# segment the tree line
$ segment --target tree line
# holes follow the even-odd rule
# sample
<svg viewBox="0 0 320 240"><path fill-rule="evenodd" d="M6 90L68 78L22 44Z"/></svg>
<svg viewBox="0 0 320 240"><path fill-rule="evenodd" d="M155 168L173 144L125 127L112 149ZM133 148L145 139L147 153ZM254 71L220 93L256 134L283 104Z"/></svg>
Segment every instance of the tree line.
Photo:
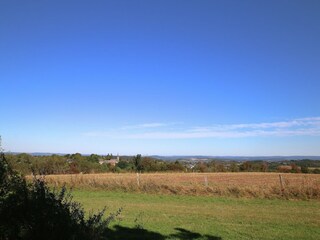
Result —
<svg viewBox="0 0 320 240"><path fill-rule="evenodd" d="M35 156L24 153L20 154L6 154L6 158L11 167L25 175L32 174L40 175L59 174L93 173L118 172L144 172L167 171L185 171L185 166L179 162L168 162L148 157L143 157L139 154L135 156L124 156L120 158L120 161L115 164L110 164L105 161L113 158L112 153L105 156L101 156L96 154L87 155L83 155L79 153L63 155L63 156L54 154L50 156Z"/></svg>
<svg viewBox="0 0 320 240"><path fill-rule="evenodd" d="M36 174L34 175L65 174L88 173L100 173L113 172L117 173L126 172L164 172L168 171L175 172L271 172L312 173L320 173L320 161L312 160L275 162L257 161L247 161L243 162L210 160L212 161L199 161L197 162L184 160L178 161L166 161L150 157L144 157L139 154L135 156L121 156L119 160L115 164L111 164L106 161L115 157L111 154L102 156L97 154L83 155L79 153L62 155L58 155L54 154L49 156L35 156L24 153L19 154L6 154L6 158L11 167L25 175Z"/></svg>

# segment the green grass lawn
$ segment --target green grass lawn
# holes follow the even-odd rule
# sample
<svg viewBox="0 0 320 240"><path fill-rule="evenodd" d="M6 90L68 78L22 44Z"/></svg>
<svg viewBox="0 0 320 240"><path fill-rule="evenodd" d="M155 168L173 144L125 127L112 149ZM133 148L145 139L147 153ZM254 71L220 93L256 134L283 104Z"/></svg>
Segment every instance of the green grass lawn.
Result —
<svg viewBox="0 0 320 240"><path fill-rule="evenodd" d="M120 220L114 223L124 227L128 227L132 228L136 225L141 225L146 230L159 233L166 236L171 235L171 238L190 239L194 239L202 234L202 238L211 239L251 239L320 239L320 201L300 201L278 200L256 199L243 199L214 197L192 196L158 195L132 193L100 191L78 190L73 191L74 199L82 203L86 211L101 209L107 205L107 213L114 212L121 207L123 208ZM174 228L180 228L185 229L179 231ZM203 235L211 235L206 237Z"/></svg>

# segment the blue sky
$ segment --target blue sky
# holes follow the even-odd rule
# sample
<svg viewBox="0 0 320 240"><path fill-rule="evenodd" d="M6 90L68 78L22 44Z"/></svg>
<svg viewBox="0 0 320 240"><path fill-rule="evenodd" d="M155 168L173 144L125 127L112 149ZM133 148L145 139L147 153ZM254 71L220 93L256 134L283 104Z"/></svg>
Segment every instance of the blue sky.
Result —
<svg viewBox="0 0 320 240"><path fill-rule="evenodd" d="M219 155L320 155L320 1L194 1L171 0L151 1L100 1L96 0L42 1L11 1L0 1L0 132L5 150L26 152L99 153L184 155L188 154Z"/></svg>

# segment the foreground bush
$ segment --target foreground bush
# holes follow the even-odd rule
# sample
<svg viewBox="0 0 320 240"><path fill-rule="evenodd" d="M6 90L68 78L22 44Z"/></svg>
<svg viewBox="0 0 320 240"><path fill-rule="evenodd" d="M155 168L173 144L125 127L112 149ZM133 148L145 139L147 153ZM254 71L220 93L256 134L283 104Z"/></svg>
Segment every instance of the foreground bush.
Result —
<svg viewBox="0 0 320 240"><path fill-rule="evenodd" d="M6 161L4 154L0 153L0 239L106 239L107 225L119 214L121 210L104 219L104 210L85 218L85 214L83 209L80 204L72 200L72 196L68 193L64 187L58 192L50 190L42 179L34 179L33 182L28 184L23 178L9 167Z"/></svg>

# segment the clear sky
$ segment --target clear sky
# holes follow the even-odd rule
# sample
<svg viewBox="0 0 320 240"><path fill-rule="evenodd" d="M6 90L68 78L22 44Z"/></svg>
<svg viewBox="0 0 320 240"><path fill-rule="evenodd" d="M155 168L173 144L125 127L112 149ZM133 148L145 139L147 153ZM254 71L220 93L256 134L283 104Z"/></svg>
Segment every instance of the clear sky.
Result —
<svg viewBox="0 0 320 240"><path fill-rule="evenodd" d="M190 154L211 155L320 155L320 1L268 0L263 1L213 0L160 0L156 1L120 0L109 1L103 0L33 0L27 1L1 0L0 8L0 132L5 150L22 152L97 153L184 155Z"/></svg>

